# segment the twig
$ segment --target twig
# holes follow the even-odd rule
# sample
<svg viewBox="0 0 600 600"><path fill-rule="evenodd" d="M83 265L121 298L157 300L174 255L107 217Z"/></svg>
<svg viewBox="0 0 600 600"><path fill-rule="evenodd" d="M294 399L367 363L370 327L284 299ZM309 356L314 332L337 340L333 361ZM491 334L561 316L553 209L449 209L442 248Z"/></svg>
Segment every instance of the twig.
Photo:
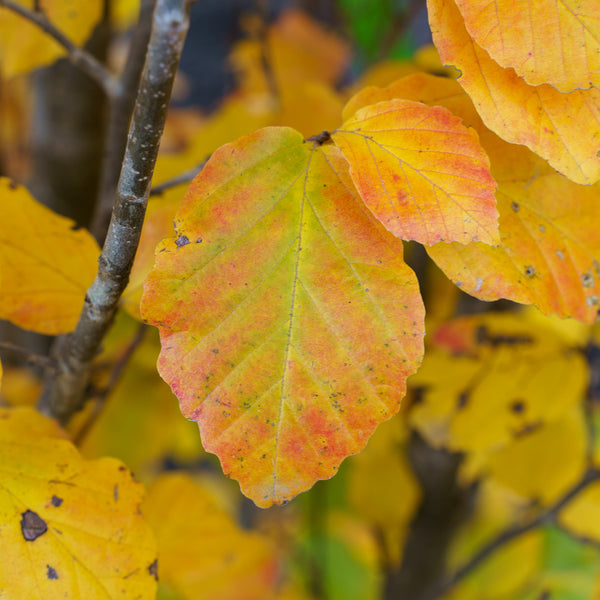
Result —
<svg viewBox="0 0 600 600"><path fill-rule="evenodd" d="M144 66L145 58L152 27L152 21L156 0L142 0L138 22L131 39L125 66L119 78L118 94L110 98L108 124L105 142L105 150L98 198L90 230L98 242L102 245L108 228L127 139L127 133L133 111L140 78Z"/></svg>
<svg viewBox="0 0 600 600"><path fill-rule="evenodd" d="M143 340L148 326L142 323L139 326L135 335L113 367L107 385L94 393L95 406L82 427L77 433L73 441L78 447L85 438L101 412L106 400L110 395L120 380L123 372L131 359L134 353Z"/></svg>
<svg viewBox="0 0 600 600"><path fill-rule="evenodd" d="M202 170L208 160L208 159L188 170L153 187L150 192L150 196L161 195L169 189L178 185L191 182Z"/></svg>
<svg viewBox="0 0 600 600"><path fill-rule="evenodd" d="M55 360L49 357L33 353L26 349L7 342L0 342L0 349L17 355L23 358L27 362L33 365L48 369L57 369L57 364Z"/></svg>
<svg viewBox="0 0 600 600"><path fill-rule="evenodd" d="M67 51L69 60L94 80L104 91L108 97L114 96L118 90L118 82L94 56L85 50L77 46L48 20L45 14L39 10L31 10L13 0L0 0L0 6L12 11L34 24L51 37Z"/></svg>
<svg viewBox="0 0 600 600"><path fill-rule="evenodd" d="M591 468L586 471L581 480L559 499L555 504L527 522L507 529L482 548L463 565L459 568L449 577L425 596L425 600L434 600L446 593L472 572L487 558L509 542L518 537L542 525L553 521L561 510L584 489L592 483L600 479L600 469Z"/></svg>
<svg viewBox="0 0 600 600"><path fill-rule="evenodd" d="M64 424L85 403L85 391L90 378L91 364L115 314L119 299L126 287L141 233L153 173L174 79L189 24L189 8L187 0L158 0L144 69L131 124L111 222L99 260L99 268L95 279L87 292L83 309L74 332L57 340L53 353L58 362L58 373L53 377L48 377L45 391L40 401L40 412L52 415Z"/></svg>
<svg viewBox="0 0 600 600"><path fill-rule="evenodd" d="M256 7L259 15L260 21L258 32L258 40L260 47L260 61L269 92L273 100L279 104L281 103L281 97L278 85L272 64L272 59L268 36L268 27L269 13L268 0L256 0Z"/></svg>

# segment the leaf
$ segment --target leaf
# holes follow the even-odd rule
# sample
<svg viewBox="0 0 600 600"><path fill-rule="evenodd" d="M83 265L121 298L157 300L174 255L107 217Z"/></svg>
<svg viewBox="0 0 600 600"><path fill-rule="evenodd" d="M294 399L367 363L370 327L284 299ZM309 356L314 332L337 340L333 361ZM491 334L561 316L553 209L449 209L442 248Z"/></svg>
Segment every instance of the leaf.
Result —
<svg viewBox="0 0 600 600"><path fill-rule="evenodd" d="M475 240L490 243L497 242L497 216L494 197L495 184L489 171L489 161L479 144L477 134L463 126L460 120L443 107L429 107L413 101L394 99L361 108L332 134L332 138L350 164L350 173L361 196L376 217L395 235L403 239L412 239L428 245L450 240L465 243Z"/></svg>
<svg viewBox="0 0 600 600"><path fill-rule="evenodd" d="M49 600L68 597L83 597L87 599L154 598L156 583L150 569L156 557L155 543L151 532L139 513L139 506L143 490L142 486L134 482L127 468L117 460L106 458L91 462L84 461L71 443L53 435L61 435L54 422L29 409L0 409L0 523L0 543L3 549L3 559L0 563L0 593L7 598L31 598Z"/></svg>
<svg viewBox="0 0 600 600"><path fill-rule="evenodd" d="M587 366L582 356L564 342L562 337L546 324L531 322L516 314L491 314L457 318L438 329L433 336L433 347L427 352L421 368L411 379L411 385L420 390L419 400L411 409L409 422L435 446L444 446L454 451L479 452L502 448L547 423L563 420L566 412L581 402L587 385Z"/></svg>
<svg viewBox="0 0 600 600"><path fill-rule="evenodd" d="M552 421L540 427L533 428L499 450L490 455L487 469L491 477L501 484L508 487L522 496L535 500L542 505L550 505L577 483L584 473L586 466L586 425L580 407L576 407L565 413L561 421Z"/></svg>
<svg viewBox="0 0 600 600"><path fill-rule="evenodd" d="M504 69L492 60L486 52L469 37L455 3L451 0L428 0L429 17L434 41L444 63L452 64L462 72L459 82L472 99L486 125L506 141L525 145L549 162L554 168L577 183L590 184L600 180L600 90L596 88L575 91L569 94L562 94L549 85L530 86L510 68Z"/></svg>
<svg viewBox="0 0 600 600"><path fill-rule="evenodd" d="M600 483L596 482L591 485L579 493L568 505L563 508L559 514L558 520L561 526L576 536L587 539L591 539L595 541L600 541Z"/></svg>
<svg viewBox="0 0 600 600"><path fill-rule="evenodd" d="M0 73L5 77L11 77L51 63L66 54L65 49L39 28L19 15L0 7L0 57ZM47 19L76 45L82 45L90 35L102 16L103 4L102 0L40 0L40 6ZM34 7L34 0L17 0L18 3L30 9Z"/></svg>
<svg viewBox="0 0 600 600"><path fill-rule="evenodd" d="M530 85L550 84L560 92L567 93L577 89L587 89L600 84L600 4L594 0L583 2L572 0L521 0L517 2L510 0L455 0L465 22L466 29L479 46L486 50L494 61L504 68L511 67Z"/></svg>
<svg viewBox="0 0 600 600"><path fill-rule="evenodd" d="M356 110L367 104L395 97L404 97L432 105L443 105L477 130L482 145L490 158L491 172L498 184L496 195L499 218L500 244L493 247L479 242L466 245L440 243L426 250L448 277L464 291L483 300L509 299L513 301L535 305L546 314L575 317L590 324L596 319L600 294L600 284L596 270L600 260L600 246L595 225L600 215L597 209L598 186L580 186L558 174L541 159L524 147L506 143L483 125L469 98L456 82L423 74L406 77L383 89L367 88L351 100L345 110Z"/></svg>
<svg viewBox="0 0 600 600"><path fill-rule="evenodd" d="M37 202L26 189L5 178L0 178L0 221L2 225L0 232L0 287L2 294L0 305L0 318L6 319L23 328L50 335L69 332L74 328L83 305L85 293L95 276L99 249L94 239L86 230L75 230L73 221L57 214Z"/></svg>
<svg viewBox="0 0 600 600"><path fill-rule="evenodd" d="M147 279L142 304L142 316L160 329L162 348L158 370L179 398L184 415L198 421L205 449L218 455L225 472L239 481L243 491L260 506L285 502L320 479L331 477L345 456L361 451L377 424L394 414L405 391L405 379L417 368L422 356L423 308L415 276L402 260L402 244L387 233L364 207L352 187L345 162L335 147L305 143L299 133L287 128L266 128L219 149L193 183L176 217L176 237L163 241L157 248L155 268Z"/></svg>
<svg viewBox="0 0 600 600"><path fill-rule="evenodd" d="M275 596L278 573L277 557L273 548L266 539L255 533L246 532L240 528L205 489L183 474L168 474L160 477L151 488L142 509L156 533L159 545L158 576L161 582L170 587L181 600L266 600Z"/></svg>

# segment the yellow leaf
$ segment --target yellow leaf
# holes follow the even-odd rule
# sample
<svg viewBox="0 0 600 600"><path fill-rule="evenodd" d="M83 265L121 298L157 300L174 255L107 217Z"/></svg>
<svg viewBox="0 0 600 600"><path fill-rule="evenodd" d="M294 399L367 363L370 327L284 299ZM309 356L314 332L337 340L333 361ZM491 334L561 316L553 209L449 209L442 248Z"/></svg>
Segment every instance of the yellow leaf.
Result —
<svg viewBox="0 0 600 600"><path fill-rule="evenodd" d="M106 458L91 462L84 461L71 443L52 435L58 433L56 424L30 409L1 409L0 417L0 544L4 551L0 567L0 595L7 598L48 600L79 597L96 600L141 598L149 600L154 597L156 586L155 576L156 544L150 530L138 512L144 488L135 482L126 467L117 460Z"/></svg>
<svg viewBox="0 0 600 600"><path fill-rule="evenodd" d="M600 3L596 0L579 1L573 0L498 0L457 0L458 7L465 21L466 28L475 41L502 67L511 67L530 85L550 84L560 92L565 93L600 85Z"/></svg>
<svg viewBox="0 0 600 600"><path fill-rule="evenodd" d="M564 508L560 511L558 519L559 524L567 529L578 537L600 541L600 483L598 482L592 484L584 490L578 493L576 497Z"/></svg>
<svg viewBox="0 0 600 600"><path fill-rule="evenodd" d="M587 383L587 366L581 354L568 346L553 328L542 322L532 322L509 313L489 314L456 319L439 328L433 337L433 347L426 354L421 369L411 379L411 387L420 388L420 402L415 403L409 416L410 422L435 445L444 445L455 451L486 451L501 448L545 423L557 421L567 412L582 401Z"/></svg>
<svg viewBox="0 0 600 600"><path fill-rule="evenodd" d="M4 8L0 8L0 72L7 78L51 63L67 53L65 49L39 28L20 16ZM48 20L76 45L82 45L90 35L102 16L103 4L102 0L40 0L40 6ZM16 0L28 9L33 9L34 0Z"/></svg>
<svg viewBox="0 0 600 600"><path fill-rule="evenodd" d="M172 588L181 600L267 600L275 596L278 572L276 554L268 541L257 534L243 531L218 504L208 492L189 477L181 474L171 474L160 477L150 490L143 507L144 514L152 525L158 539L159 553L158 571L160 580Z"/></svg>
<svg viewBox="0 0 600 600"><path fill-rule="evenodd" d="M84 301L85 293L95 276L99 249L93 237L86 230L75 230L72 221L55 213L37 202L24 187L15 184L6 178L0 178L0 285L3 294L0 300L0 318L7 319L23 328L51 335L68 332L74 329Z"/></svg>
<svg viewBox="0 0 600 600"><path fill-rule="evenodd" d="M533 86L529 85L510 68L503 69L469 36L454 0L428 0L429 16L434 40L443 62L452 64L463 73L458 80L472 99L487 126L508 142L525 145L548 161L553 167L577 183L590 184L600 180L600 89L578 90L564 95L548 84Z"/></svg>
<svg viewBox="0 0 600 600"><path fill-rule="evenodd" d="M487 472L497 481L525 497L533 499L544 505L550 504L555 501L580 479L586 469L586 442L587 430L581 409L577 407L564 414L561 420L553 421L526 432L506 446L489 456Z"/></svg>

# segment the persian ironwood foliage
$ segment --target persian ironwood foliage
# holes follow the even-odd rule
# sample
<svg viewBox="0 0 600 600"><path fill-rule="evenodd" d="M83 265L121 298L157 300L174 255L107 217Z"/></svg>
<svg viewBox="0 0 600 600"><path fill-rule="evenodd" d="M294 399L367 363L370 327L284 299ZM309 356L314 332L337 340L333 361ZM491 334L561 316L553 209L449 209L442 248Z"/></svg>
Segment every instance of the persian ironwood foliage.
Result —
<svg viewBox="0 0 600 600"><path fill-rule="evenodd" d="M600 306L600 25L598 0L580 2L427 0L429 21L443 67L432 47L407 60L376 65L348 90L339 85L351 62L350 44L297 10L286 11L269 27L259 15L244 20L248 36L231 51L238 86L212 114L173 110L169 116L142 231L135 221L149 194L120 205L112 220L138 253L132 266L100 256L101 282L123 291L112 331L97 343L84 373L81 355L61 363L61 353L90 333L77 324L82 307L98 321L98 246L91 234L39 203L10 171L0 178L0 317L28 331L64 335L49 356L28 355L29 362L46 368L45 391L64 376L77 381L83 410L69 412L65 430L32 409L40 395L40 378L13 361L0 367L2 410L0 414L0 597L13 598L312 598L377 598L395 593L416 599L593 599L600 589L600 477L597 442L598 334L595 324ZM103 16L101 1L0 0L0 98L23 99L27 73L67 55L99 81L113 103L122 81L81 48ZM475 299L512 301L532 308L472 315ZM306 492L288 507L258 513L220 473L212 454L259 508L283 504ZM136 2L110 2L114 31L125 28ZM22 121L0 138L0 158L15 150ZM24 119L24 113L0 106L0 118ZM121 181L143 176L124 161ZM414 560L431 563L433 572L420 578ZM142 504L143 485L132 480L129 466L150 489ZM243 530L234 518L239 510L252 531ZM425 446L436 455L432 463L417 451ZM457 496L470 508L456 517ZM140 29L151 2L141 2ZM161 474L174 465L191 474ZM416 540L429 518L428 538ZM147 66L162 58L148 53Z"/></svg>

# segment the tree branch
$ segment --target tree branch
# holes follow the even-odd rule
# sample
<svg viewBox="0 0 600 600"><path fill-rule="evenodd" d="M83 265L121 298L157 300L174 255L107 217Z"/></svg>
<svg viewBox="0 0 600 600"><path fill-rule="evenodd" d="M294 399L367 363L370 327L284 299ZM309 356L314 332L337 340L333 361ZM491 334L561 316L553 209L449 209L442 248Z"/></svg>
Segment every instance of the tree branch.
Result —
<svg viewBox="0 0 600 600"><path fill-rule="evenodd" d="M185 183L191 182L203 169L208 159L194 167L153 187L150 192L150 196L157 195L161 195L169 189Z"/></svg>
<svg viewBox="0 0 600 600"><path fill-rule="evenodd" d="M25 348L6 342L0 342L0 351L4 350L13 354L20 356L24 361L36 366L54 370L56 367L56 363L52 358L34 353Z"/></svg>
<svg viewBox="0 0 600 600"><path fill-rule="evenodd" d="M28 9L14 0L0 0L0 7L4 7L26 19L51 37L67 51L69 60L94 80L104 91L108 97L116 96L118 89L118 82L94 56L85 50L77 46L57 28L49 20L43 12Z"/></svg>
<svg viewBox="0 0 600 600"><path fill-rule="evenodd" d="M105 151L98 197L90 230L99 243L103 243L110 220L112 210L127 138L127 133L134 107L139 83L150 37L156 0L142 0L137 24L130 42L128 54L124 69L119 78L119 93L110 98L108 126L105 141Z"/></svg>
<svg viewBox="0 0 600 600"><path fill-rule="evenodd" d="M594 482L600 480L600 469L589 468L578 483L566 493L553 505L528 522L509 528L485 545L461 567L457 569L454 573L425 596L425 600L434 600L442 596L459 583L472 572L486 559L508 543L518 537L542 525L553 521L561 510L584 489Z"/></svg>
<svg viewBox="0 0 600 600"><path fill-rule="evenodd" d="M189 8L187 0L157 0L145 65L130 128L112 217L104 246L99 259L99 269L94 281L87 292L83 309L74 332L57 340L53 353L58 365L58 374L48 377L45 391L40 401L40 410L64 423L83 405L90 377L91 363L112 321L120 297L126 286L141 233L153 173L174 79L189 24Z"/></svg>

